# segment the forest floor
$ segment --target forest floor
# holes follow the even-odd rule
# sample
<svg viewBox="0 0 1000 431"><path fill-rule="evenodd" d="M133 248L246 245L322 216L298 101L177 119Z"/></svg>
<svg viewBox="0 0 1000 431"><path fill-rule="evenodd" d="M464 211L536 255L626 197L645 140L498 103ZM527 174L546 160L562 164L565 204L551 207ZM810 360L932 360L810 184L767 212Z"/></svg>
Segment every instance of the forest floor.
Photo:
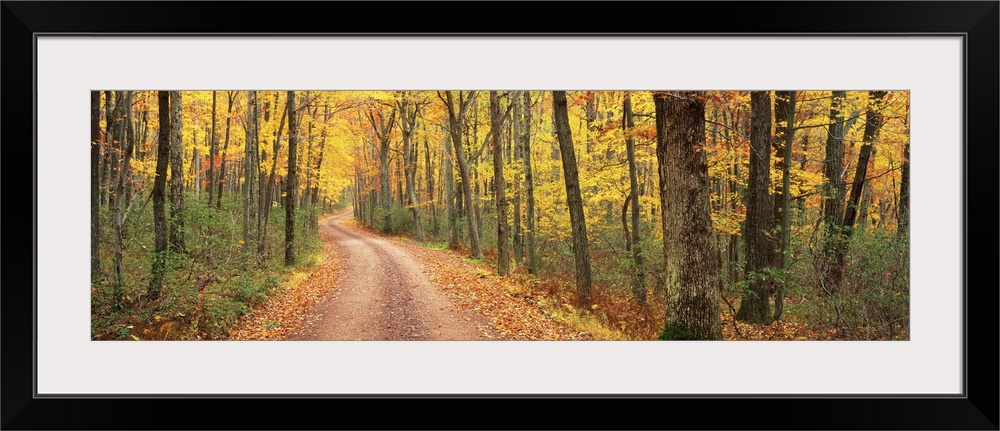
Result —
<svg viewBox="0 0 1000 431"><path fill-rule="evenodd" d="M324 241L324 260L321 266L303 278L292 283L262 306L244 316L230 332L230 339L248 340L591 340L593 336L554 319L544 312L529 295L519 295L502 279L485 269L482 263L466 259L451 250L438 250L411 240L381 236L356 222L349 211L320 221L320 231Z"/></svg>
<svg viewBox="0 0 1000 431"><path fill-rule="evenodd" d="M605 298L591 310L575 309L570 303L575 302L562 294L573 281L556 278L540 279L520 271L510 277L499 277L494 266L467 257L465 253L417 241L408 237L383 235L358 223L349 211L319 221L320 233L324 241L323 263L307 273L299 273L264 304L241 317L229 334L229 339L240 340L605 340L655 339L663 318L662 297L657 304L639 308L620 306L621 298ZM734 322L736 298L725 298L721 314L723 340L830 340L851 338L832 327L811 326L795 318L762 325ZM642 335L625 335L626 322L644 327L631 331ZM794 296L786 299L787 310L803 300Z"/></svg>

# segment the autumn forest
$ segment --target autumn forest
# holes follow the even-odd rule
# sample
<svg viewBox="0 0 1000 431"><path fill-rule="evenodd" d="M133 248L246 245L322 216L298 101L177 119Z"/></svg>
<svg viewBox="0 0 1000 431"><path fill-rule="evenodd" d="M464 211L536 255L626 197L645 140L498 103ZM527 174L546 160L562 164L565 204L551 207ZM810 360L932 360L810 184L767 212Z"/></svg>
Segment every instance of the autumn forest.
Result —
<svg viewBox="0 0 1000 431"><path fill-rule="evenodd" d="M525 91L521 90L357 91L220 90L216 91L91 91L91 339L102 340L909 340L909 92L890 90L836 91Z"/></svg>

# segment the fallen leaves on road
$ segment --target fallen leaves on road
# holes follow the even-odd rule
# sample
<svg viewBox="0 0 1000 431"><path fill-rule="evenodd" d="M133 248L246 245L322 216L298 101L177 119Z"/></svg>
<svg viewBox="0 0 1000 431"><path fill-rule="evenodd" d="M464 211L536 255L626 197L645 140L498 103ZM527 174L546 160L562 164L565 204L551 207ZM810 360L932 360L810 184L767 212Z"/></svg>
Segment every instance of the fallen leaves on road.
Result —
<svg viewBox="0 0 1000 431"><path fill-rule="evenodd" d="M283 291L273 296L262 306L242 316L230 332L230 340L282 340L302 327L311 310L337 282L343 274L341 256L331 241L324 241L323 262L304 277L293 277ZM321 229L321 234L326 238L327 233Z"/></svg>

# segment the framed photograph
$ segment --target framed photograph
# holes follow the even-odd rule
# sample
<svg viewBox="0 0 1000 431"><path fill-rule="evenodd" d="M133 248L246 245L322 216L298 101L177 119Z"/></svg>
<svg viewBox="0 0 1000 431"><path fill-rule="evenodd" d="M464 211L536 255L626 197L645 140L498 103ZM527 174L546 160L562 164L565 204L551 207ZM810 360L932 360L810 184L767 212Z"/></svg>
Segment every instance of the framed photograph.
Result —
<svg viewBox="0 0 1000 431"><path fill-rule="evenodd" d="M16 234L31 222L32 237L7 243L33 244L33 254L8 252L7 282L3 292L3 428L17 429L303 428L350 403L351 408L330 418L329 428L475 428L900 429L998 429L996 242L996 229L998 49L1000 14L999 2L721 3L502 4L503 12L444 19L418 3L376 7L379 3L350 4L370 11L360 15L337 3L323 4L344 12L327 18L318 3L22 2L3 2L4 128L8 151L9 221ZM906 143L910 204L906 334L859 340L652 341L275 341L183 339L131 342L146 336L129 326L94 328L90 241L90 151L92 92L146 92L151 105L157 92L204 99L206 117L215 91L266 90L284 103L334 93L395 90L426 93L434 103L446 103L442 90L529 90L542 94L567 90L618 91L787 92L818 96L828 90L906 96ZM500 400L564 400L591 405L640 402L665 413L551 414L558 416L529 423L522 414L496 411ZM471 413L490 422L477 424L424 418L431 401L459 401ZM366 415L355 403L380 408L415 413ZM208 416L185 413L200 409L214 412ZM679 13L706 19L680 20Z"/></svg>

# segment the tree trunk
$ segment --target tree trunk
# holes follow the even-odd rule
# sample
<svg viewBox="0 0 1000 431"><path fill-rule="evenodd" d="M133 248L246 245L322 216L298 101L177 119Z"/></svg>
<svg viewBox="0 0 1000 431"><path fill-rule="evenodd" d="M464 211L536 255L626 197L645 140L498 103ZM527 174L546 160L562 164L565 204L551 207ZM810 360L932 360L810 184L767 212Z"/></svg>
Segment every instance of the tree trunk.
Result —
<svg viewBox="0 0 1000 431"><path fill-rule="evenodd" d="M218 149L216 133L217 101L217 91L212 91L212 109L211 132L210 143L209 166L207 174L208 194L208 206L211 207L214 201L214 190L216 178L215 177L215 159L217 155Z"/></svg>
<svg viewBox="0 0 1000 431"><path fill-rule="evenodd" d="M497 215L497 232L498 274L502 276L509 276L510 268L509 229L507 218L507 210L506 185L504 174L501 121L501 115L499 97L497 91L489 91L490 102L491 138L493 149L494 179L494 190Z"/></svg>
<svg viewBox="0 0 1000 431"><path fill-rule="evenodd" d="M244 203L244 212L242 236L244 253L249 253L251 239L256 237L250 229L258 219L257 205L258 193L258 174L259 164L257 160L257 149L255 143L256 134L255 127L257 115L256 98L256 91L248 91L247 114L245 147L244 166L244 181L243 185Z"/></svg>
<svg viewBox="0 0 1000 431"><path fill-rule="evenodd" d="M630 93L626 91L623 103L623 128L625 132L627 156L629 168L629 173L631 204L631 222L632 226L631 239L626 241L632 254L634 268L633 275L633 297L640 305L646 305L646 293L644 267L644 258L640 241L640 212L638 182L636 160L633 116Z"/></svg>
<svg viewBox="0 0 1000 431"><path fill-rule="evenodd" d="M433 174L433 170L431 154L429 147L429 142L425 134L424 143L426 172L426 176L428 184L428 202L430 203L431 215L432 235L436 240L439 236L439 230L437 218L437 201L435 198L435 178Z"/></svg>
<svg viewBox="0 0 1000 431"><path fill-rule="evenodd" d="M665 324L661 339L717 340L722 338L720 316L719 265L711 238L712 226L710 217L707 162L704 147L705 143L704 124L705 118L703 93L699 92L654 93L657 147L656 151L659 168L660 198L663 215L666 305Z"/></svg>
<svg viewBox="0 0 1000 431"><path fill-rule="evenodd" d="M406 185L406 192L414 225L414 234L421 243L426 241L419 209L419 202L415 192L415 178L417 159L410 153L416 150L410 146L417 147L411 143L418 108L414 107L411 115L408 105L408 101L404 98L401 102L400 107L400 116L402 133L403 149L405 164L403 168Z"/></svg>
<svg viewBox="0 0 1000 431"><path fill-rule="evenodd" d="M450 133L444 136L442 159L443 174L445 186L445 195L447 219L447 224L448 248L452 250L458 248L458 243L456 221L457 217L455 205L453 163L450 153L450 143L451 137Z"/></svg>
<svg viewBox="0 0 1000 431"><path fill-rule="evenodd" d="M449 92L445 92L447 99L446 105L449 111L449 127L452 141L460 171L462 194L464 198L469 239L471 248L470 253L473 259L482 259L482 254L474 207L472 200L471 182L468 161L462 144L463 120L470 102L476 98L476 91L470 92L465 101L459 101L460 108L456 114L454 107L453 95Z"/></svg>
<svg viewBox="0 0 1000 431"><path fill-rule="evenodd" d="M770 185L771 119L770 95L768 91L752 91L751 96L750 168L748 184L747 211L744 236L746 240L746 259L745 270L749 283L743 294L742 300L735 319L752 323L769 324L772 318L768 303L773 280L769 272L771 258L775 248L772 234L774 221L769 190Z"/></svg>
<svg viewBox="0 0 1000 431"><path fill-rule="evenodd" d="M153 261L151 267L151 279L147 294L152 301L159 298L162 288L163 277L166 270L166 255L168 248L168 226L166 211L166 183L167 173L170 156L170 131L171 127L170 104L170 99L167 91L158 91L158 105L159 125L157 149L157 156L154 185L152 193L154 221L154 248Z"/></svg>
<svg viewBox="0 0 1000 431"><path fill-rule="evenodd" d="M285 224L285 265L290 266L294 265L296 260L295 257L294 240L295 232L295 211L296 203L295 196L297 192L297 174L296 170L297 146L297 127L296 116L295 95L295 91L288 91L286 104L288 111L289 143L288 160L288 171L286 181L286 198L285 207L286 211Z"/></svg>
<svg viewBox="0 0 1000 431"><path fill-rule="evenodd" d="M567 202L570 213L577 291L581 304L589 304L591 300L592 277L585 217L578 176L575 151L573 145L567 111L566 93L562 91L553 91L553 105L554 119L560 150L567 193Z"/></svg>
<svg viewBox="0 0 1000 431"><path fill-rule="evenodd" d="M527 252L528 254L527 261L528 273L535 275L538 273L538 258L536 253L535 234L535 208L533 174L531 160L530 129L531 123L531 97L529 91L523 91L524 109L524 119L523 136L520 137L523 157L525 177L525 188L526 206L525 211Z"/></svg>
<svg viewBox="0 0 1000 431"><path fill-rule="evenodd" d="M124 190L128 179L129 169L132 153L134 136L131 132L126 135L128 142L125 146L126 150L119 174L116 180L114 199L114 217L113 221L115 234L115 283L113 289L113 296L116 307L121 309L124 284L122 269L123 237L123 214L122 205L124 201ZM126 124L130 127L132 119L132 111L131 107L132 91L126 91L122 102L126 110Z"/></svg>
<svg viewBox="0 0 1000 431"><path fill-rule="evenodd" d="M275 133L272 148L272 157L271 170L267 177L266 187L262 187L259 203L260 207L259 211L260 217L263 221L263 225L259 230L258 251L262 256L265 251L267 244L267 235L270 217L270 210L276 198L274 194L277 163L280 150L280 142L281 132L285 125L286 119L288 115L294 108L286 98L286 104L281 115L278 128ZM277 105L278 97L276 93L275 98L275 108ZM269 115L265 115L265 122L268 121ZM260 174L261 178L264 178L263 170ZM283 202L285 201L279 198L276 200ZM280 186L278 190L283 189Z"/></svg>
<svg viewBox="0 0 1000 431"><path fill-rule="evenodd" d="M369 109L367 113L370 122L379 142L378 153L380 165L380 171L381 193L380 200L383 213L383 217L381 229L384 231L388 229L390 224L391 192L390 188L388 155L390 148L390 133L394 125L396 110L394 106L387 122L381 110L377 112L377 119L375 110Z"/></svg>
<svg viewBox="0 0 1000 431"><path fill-rule="evenodd" d="M843 261L838 261L844 254L839 251L843 246L844 239L842 225L843 211L842 207L845 191L843 159L844 155L843 139L845 132L842 109L846 96L846 91L833 91L831 97L831 105L829 119L830 123L826 145L826 153L824 173L827 180L823 205L823 219L825 227L824 255L821 265L823 276L823 281L820 293L825 294L839 291L842 277Z"/></svg>
<svg viewBox="0 0 1000 431"><path fill-rule="evenodd" d="M226 158L229 144L230 132L231 117L233 102L235 96L235 92L228 92L228 103L224 144L221 158L219 179L218 188L218 192L216 202L216 208L221 210L223 194L223 190L226 179Z"/></svg>
<svg viewBox="0 0 1000 431"><path fill-rule="evenodd" d="M880 111L882 100L886 93L885 91L870 91L862 146L859 153L859 157L843 224L847 229L846 235L850 236L851 228L855 223L859 206L859 202L866 180L868 164L873 153L873 142L877 140L882 123Z"/></svg>
<svg viewBox="0 0 1000 431"><path fill-rule="evenodd" d="M517 161L523 157L519 140L522 133L520 92L513 91L509 98L513 116L511 128L505 137L505 141L509 147L513 147L508 153L508 162L514 174L513 183L514 192L513 203L513 252L515 265L523 264L524 252L523 248L524 242L521 217L522 187L521 174Z"/></svg>
<svg viewBox="0 0 1000 431"><path fill-rule="evenodd" d="M909 190L910 176L910 144L908 140L904 147L904 158L901 170L901 183L900 188L899 203L897 207L898 212L897 237L909 237L909 208L910 194Z"/></svg>
<svg viewBox="0 0 1000 431"><path fill-rule="evenodd" d="M90 164L90 188L91 194L90 199L91 221L91 278L97 277L101 273L100 264L100 220L99 216L100 208L100 179L101 147L100 113L101 109L100 102L100 91L91 91L91 142L90 153L91 157Z"/></svg>
<svg viewBox="0 0 1000 431"><path fill-rule="evenodd" d="M170 245L174 251L184 253L185 247L184 211L185 213L184 192L183 148L182 135L182 110L181 93L177 91L170 91L170 138L169 142L170 150L170 169L171 173L170 186Z"/></svg>
<svg viewBox="0 0 1000 431"><path fill-rule="evenodd" d="M792 156L792 148L795 132L796 91L789 91L781 97L787 97L787 124L784 136L783 161L782 170L783 188L786 192L782 195L781 226L780 248L779 252L780 260L780 269L784 271L789 270L790 262L790 236L791 212L790 175ZM782 277L781 281L775 286L774 309L773 320L780 320L783 310L783 303L785 292L785 286L787 282L787 277Z"/></svg>

